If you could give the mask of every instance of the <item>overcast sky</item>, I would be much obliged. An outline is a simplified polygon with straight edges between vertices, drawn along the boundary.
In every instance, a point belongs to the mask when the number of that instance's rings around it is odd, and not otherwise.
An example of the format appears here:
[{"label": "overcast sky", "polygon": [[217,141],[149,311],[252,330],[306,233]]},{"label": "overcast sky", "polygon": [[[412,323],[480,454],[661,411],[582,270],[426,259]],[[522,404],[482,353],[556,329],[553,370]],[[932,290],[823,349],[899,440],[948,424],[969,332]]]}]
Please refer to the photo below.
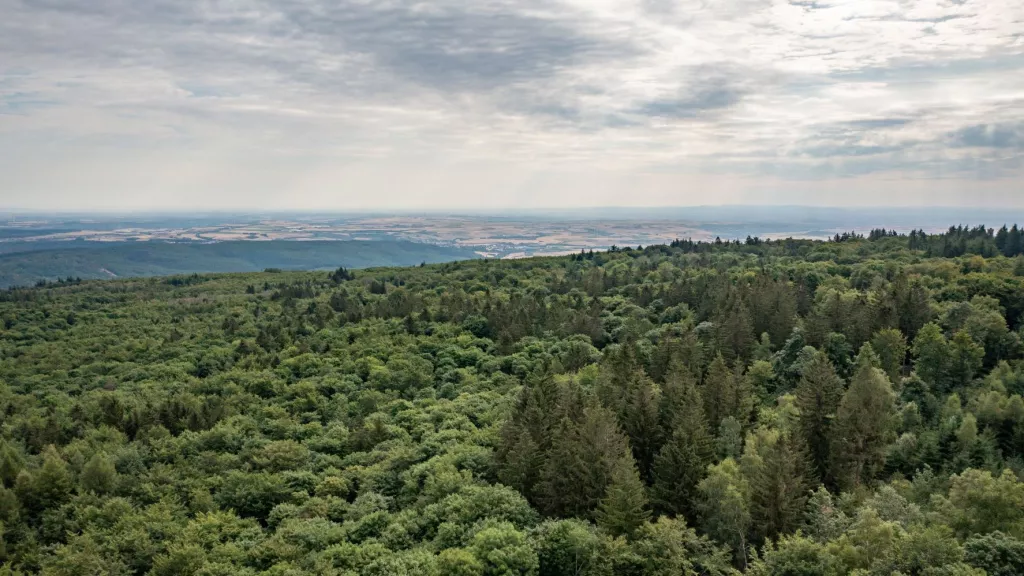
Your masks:
[{"label": "overcast sky", "polygon": [[0,208],[55,209],[302,209],[754,204],[1024,206],[1024,3],[1020,0],[877,1],[659,0],[449,0],[356,2],[343,0],[0,0]]}]

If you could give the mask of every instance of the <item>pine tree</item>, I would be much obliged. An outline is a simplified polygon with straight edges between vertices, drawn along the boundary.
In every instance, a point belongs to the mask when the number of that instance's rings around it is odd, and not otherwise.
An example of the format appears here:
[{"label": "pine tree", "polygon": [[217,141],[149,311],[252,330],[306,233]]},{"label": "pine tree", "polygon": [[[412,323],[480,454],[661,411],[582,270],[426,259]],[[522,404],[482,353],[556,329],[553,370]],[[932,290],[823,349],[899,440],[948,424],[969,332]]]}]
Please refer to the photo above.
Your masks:
[{"label": "pine tree", "polygon": [[886,446],[892,434],[895,415],[895,396],[888,378],[880,369],[874,367],[868,359],[874,354],[861,354],[865,358],[860,360],[855,374],[838,408],[833,429],[832,454],[833,474],[840,486],[847,488],[854,488],[872,480],[884,463]]},{"label": "pine tree", "polygon": [[730,394],[729,390],[732,385],[733,376],[728,367],[723,356],[719,353],[710,366],[704,380],[704,385],[702,393],[705,411],[709,424],[716,430],[722,419],[728,415],[725,405],[726,399]]},{"label": "pine tree", "polygon": [[763,540],[794,531],[802,523],[809,489],[806,457],[796,436],[778,434],[773,442],[767,442],[757,447],[757,464],[750,479],[750,508],[752,524],[758,537]]},{"label": "pine tree", "polygon": [[595,515],[598,525],[614,536],[632,536],[638,528],[650,519],[644,485],[632,459],[628,456],[619,460],[611,472],[611,477],[605,494]]},{"label": "pine tree", "polygon": [[86,464],[82,470],[80,479],[81,485],[84,490],[94,492],[98,494],[106,494],[111,492],[116,485],[117,477],[117,473],[113,463],[104,453],[98,451]]},{"label": "pine tree", "polygon": [[629,440],[631,449],[642,477],[646,479],[650,478],[655,457],[663,442],[659,410],[660,400],[658,391],[652,381],[644,376],[631,382],[632,389],[627,397],[620,423]]},{"label": "pine tree", "polygon": [[627,441],[617,426],[614,414],[593,402],[586,407],[579,423],[574,422],[568,417],[563,418],[552,436],[551,448],[545,455],[537,491],[537,500],[542,510],[548,515],[566,517],[585,517],[590,515],[604,496],[615,465],[622,459],[631,457]]},{"label": "pine tree", "polygon": [[814,470],[820,479],[824,478],[829,471],[831,434],[833,420],[842,398],[844,386],[826,356],[819,351],[804,369],[802,377],[795,391],[796,404],[800,411],[799,420],[799,427],[808,451],[808,455]]},{"label": "pine tree", "polygon": [[717,429],[723,419],[731,416],[742,424],[749,421],[753,405],[753,397],[749,380],[744,376],[742,363],[737,363],[736,371],[730,371],[726,365],[723,357],[719,355],[709,368],[703,392],[706,415],[712,428]]},{"label": "pine tree", "polygon": [[707,466],[715,460],[712,439],[703,420],[681,422],[672,436],[658,454],[654,464],[654,481],[651,489],[653,503],[659,512],[676,516],[693,517],[697,485],[706,473]]}]

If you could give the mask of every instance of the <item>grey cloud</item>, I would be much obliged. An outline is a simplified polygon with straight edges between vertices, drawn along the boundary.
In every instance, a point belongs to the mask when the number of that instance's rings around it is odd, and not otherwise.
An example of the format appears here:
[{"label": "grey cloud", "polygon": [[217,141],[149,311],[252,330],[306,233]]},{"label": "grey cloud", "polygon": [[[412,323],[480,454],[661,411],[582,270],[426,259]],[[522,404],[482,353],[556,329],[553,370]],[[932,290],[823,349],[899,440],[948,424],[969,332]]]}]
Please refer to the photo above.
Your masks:
[{"label": "grey cloud", "polygon": [[953,132],[950,136],[952,145],[958,147],[967,147],[1013,149],[1024,149],[1024,122],[1010,125],[986,124],[981,124],[967,127]]},{"label": "grey cloud", "polygon": [[[681,119],[692,118],[705,113],[732,107],[741,101],[748,89],[735,80],[739,75],[732,72],[712,72],[706,67],[699,67],[689,73],[690,79],[677,95],[652,100],[644,103],[633,111],[639,115]],[[707,79],[706,74],[717,74]]]}]

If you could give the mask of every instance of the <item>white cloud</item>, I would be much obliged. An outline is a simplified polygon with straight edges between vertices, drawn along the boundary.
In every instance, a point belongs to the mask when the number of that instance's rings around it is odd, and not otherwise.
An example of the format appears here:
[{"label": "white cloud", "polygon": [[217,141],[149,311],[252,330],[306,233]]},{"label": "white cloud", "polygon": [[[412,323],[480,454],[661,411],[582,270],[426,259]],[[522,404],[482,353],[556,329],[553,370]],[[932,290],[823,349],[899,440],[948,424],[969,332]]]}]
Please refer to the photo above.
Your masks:
[{"label": "white cloud", "polygon": [[297,208],[682,204],[750,201],[832,203],[1024,203],[1018,186],[1024,174],[1024,7],[1018,0],[917,1],[841,0],[829,2],[612,0],[432,1],[215,0],[205,3],[44,0],[0,0],[0,207],[73,208],[293,207]]}]

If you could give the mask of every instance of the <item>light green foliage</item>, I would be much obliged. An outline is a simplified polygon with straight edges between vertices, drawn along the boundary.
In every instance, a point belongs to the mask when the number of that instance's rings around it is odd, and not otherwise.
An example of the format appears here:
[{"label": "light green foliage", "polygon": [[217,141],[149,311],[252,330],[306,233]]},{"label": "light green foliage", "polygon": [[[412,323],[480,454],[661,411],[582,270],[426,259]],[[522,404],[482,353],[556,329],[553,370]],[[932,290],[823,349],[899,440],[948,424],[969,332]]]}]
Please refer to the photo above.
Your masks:
[{"label": "light green foliage", "polygon": [[113,491],[116,486],[117,480],[117,473],[113,463],[107,455],[101,452],[97,452],[86,464],[82,470],[80,480],[81,485],[83,489],[101,494],[105,494]]},{"label": "light green foliage", "polygon": [[728,545],[742,566],[746,564],[747,540],[751,520],[749,508],[749,484],[734,460],[727,458],[720,463],[710,467],[707,477],[700,481],[698,503],[700,525],[706,533],[717,541]]},{"label": "light green foliage", "polygon": [[872,348],[878,356],[882,368],[887,374],[894,385],[898,385],[902,379],[902,370],[907,352],[907,342],[905,336],[897,329],[888,328],[876,333],[871,342]]},{"label": "light green foliage", "polygon": [[[1023,283],[1004,256],[975,255],[988,233],[960,230],[951,236],[972,235],[963,257],[942,237],[922,235],[715,244],[691,243],[513,261],[471,261],[400,269],[203,275],[55,284],[0,293],[0,573],[300,576],[553,574],[624,575],[836,574],[926,576],[1020,573],[1024,518],[1020,476],[1024,457]],[[908,340],[914,369],[905,379]]]},{"label": "light green foliage", "polygon": [[470,549],[483,568],[482,572],[483,576],[530,576],[537,573],[539,563],[537,554],[528,543],[525,535],[509,523],[499,523],[484,528],[473,537],[469,545]]}]

